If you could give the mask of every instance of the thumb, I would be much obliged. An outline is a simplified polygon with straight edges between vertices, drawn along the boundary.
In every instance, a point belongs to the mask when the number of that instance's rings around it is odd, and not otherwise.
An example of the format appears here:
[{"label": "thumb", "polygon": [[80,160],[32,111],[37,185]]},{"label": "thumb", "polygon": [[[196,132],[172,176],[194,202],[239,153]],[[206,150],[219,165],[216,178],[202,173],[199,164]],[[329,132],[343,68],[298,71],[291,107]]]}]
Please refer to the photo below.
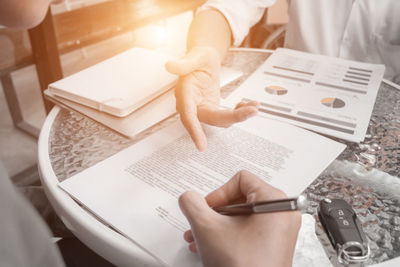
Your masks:
[{"label": "thumb", "polygon": [[195,50],[194,51],[192,50],[182,58],[175,60],[168,61],[165,66],[168,72],[181,76],[183,76],[195,71],[199,69],[203,66],[204,62],[203,58],[199,52]]},{"label": "thumb", "polygon": [[197,193],[193,191],[188,191],[184,193],[179,197],[179,205],[183,213],[186,217],[192,227],[197,225],[201,221],[207,218],[209,219],[214,213],[207,203],[204,197]]}]

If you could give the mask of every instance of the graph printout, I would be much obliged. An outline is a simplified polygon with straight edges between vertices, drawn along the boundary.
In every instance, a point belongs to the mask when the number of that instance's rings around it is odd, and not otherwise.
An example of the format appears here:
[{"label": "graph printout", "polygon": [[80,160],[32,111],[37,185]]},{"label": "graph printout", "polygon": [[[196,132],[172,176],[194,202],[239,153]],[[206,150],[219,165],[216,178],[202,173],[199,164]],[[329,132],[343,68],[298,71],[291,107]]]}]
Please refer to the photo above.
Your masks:
[{"label": "graph printout", "polygon": [[272,118],[325,134],[356,142],[363,141],[365,136],[376,97],[385,69],[384,65],[364,63],[308,53],[287,49],[278,49],[235,91],[223,102],[223,106],[234,107],[238,102],[255,100],[260,103],[259,112],[260,116]]}]

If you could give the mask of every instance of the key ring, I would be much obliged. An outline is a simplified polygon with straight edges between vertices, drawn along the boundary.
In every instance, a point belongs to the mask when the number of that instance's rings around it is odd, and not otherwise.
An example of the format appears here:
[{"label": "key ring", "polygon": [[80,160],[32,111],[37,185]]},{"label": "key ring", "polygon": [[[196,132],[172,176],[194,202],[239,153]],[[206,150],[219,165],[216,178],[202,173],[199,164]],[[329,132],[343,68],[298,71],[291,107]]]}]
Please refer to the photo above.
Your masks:
[{"label": "key ring", "polygon": [[[347,242],[342,247],[339,243],[338,248],[338,259],[339,263],[343,264],[344,263],[357,263],[366,261],[369,258],[370,254],[370,249],[369,245],[362,244],[358,242]],[[355,255],[350,255],[356,253],[353,251],[347,251],[348,247],[349,249],[351,247],[355,247],[360,249],[361,251],[361,256]]]}]

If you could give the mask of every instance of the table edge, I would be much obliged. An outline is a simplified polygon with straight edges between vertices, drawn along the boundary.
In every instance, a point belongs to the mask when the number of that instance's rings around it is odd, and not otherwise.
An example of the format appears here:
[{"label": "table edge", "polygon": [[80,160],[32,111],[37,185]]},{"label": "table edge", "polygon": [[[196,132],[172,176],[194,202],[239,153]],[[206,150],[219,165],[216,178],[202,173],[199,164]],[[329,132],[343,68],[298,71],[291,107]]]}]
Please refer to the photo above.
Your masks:
[{"label": "table edge", "polygon": [[62,108],[55,106],[48,115],[41,130],[38,143],[38,166],[40,178],[46,195],[52,206],[65,224],[79,239],[92,249],[107,259],[120,266],[132,265],[133,262],[140,263],[144,266],[153,265],[157,263],[155,259],[136,244],[107,226],[91,215],[74,201],[68,194],[58,187],[59,182],[56,175],[53,170],[49,155],[49,139],[52,126],[54,121]]}]

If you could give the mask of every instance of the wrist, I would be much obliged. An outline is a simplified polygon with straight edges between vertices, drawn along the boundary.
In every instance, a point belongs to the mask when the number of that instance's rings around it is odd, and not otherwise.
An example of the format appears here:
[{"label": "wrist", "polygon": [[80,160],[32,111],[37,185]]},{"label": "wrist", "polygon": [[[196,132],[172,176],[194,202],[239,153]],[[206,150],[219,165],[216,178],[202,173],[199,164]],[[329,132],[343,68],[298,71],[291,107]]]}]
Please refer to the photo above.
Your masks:
[{"label": "wrist", "polygon": [[201,56],[213,61],[217,61],[220,65],[223,59],[223,56],[216,47],[209,45],[211,46],[205,45],[195,45],[197,46],[192,46],[187,53],[189,53],[193,52],[201,54]]}]

